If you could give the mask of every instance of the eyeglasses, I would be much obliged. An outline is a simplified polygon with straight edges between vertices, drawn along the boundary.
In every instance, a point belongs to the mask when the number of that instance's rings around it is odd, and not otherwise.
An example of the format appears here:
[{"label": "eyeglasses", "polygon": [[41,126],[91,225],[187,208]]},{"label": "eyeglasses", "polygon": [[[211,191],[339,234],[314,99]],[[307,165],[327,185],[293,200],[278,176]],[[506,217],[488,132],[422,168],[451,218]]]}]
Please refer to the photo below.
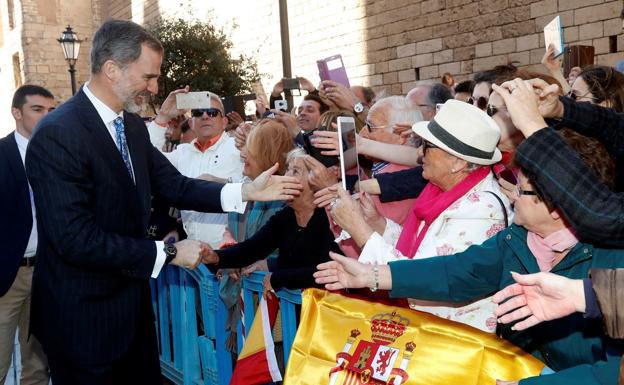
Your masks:
[{"label": "eyeglasses", "polygon": [[477,98],[471,97],[467,100],[468,103],[477,106],[479,109],[484,110],[486,109],[488,101],[485,97],[482,96]]},{"label": "eyeglasses", "polygon": [[435,148],[439,148],[439,147],[435,145],[428,141],[423,141],[423,155],[426,154],[427,150],[430,149]]},{"label": "eyeglasses", "polygon": [[428,104],[417,104],[417,107],[422,108],[432,109],[436,108],[436,106]]},{"label": "eyeglasses", "polygon": [[513,199],[518,199],[522,196],[538,196],[537,192],[536,192],[532,190],[526,190],[522,189],[518,186],[517,185],[514,191],[513,189]]},{"label": "eyeglasses", "polygon": [[506,108],[502,106],[500,107],[496,107],[490,104],[488,104],[486,110],[487,115],[491,117],[492,117],[502,110]]},{"label": "eyeglasses", "polygon": [[385,128],[386,127],[385,125],[375,126],[370,123],[371,122],[366,121],[365,123],[365,127],[366,127],[368,131],[372,133],[373,131],[373,130]]},{"label": "eyeglasses", "polygon": [[219,109],[215,108],[209,108],[205,109],[195,109],[191,110],[191,115],[194,117],[201,117],[205,113],[210,117],[216,117],[222,113]]},{"label": "eyeglasses", "polygon": [[594,102],[598,102],[598,98],[596,98],[592,96],[587,96],[591,94],[591,91],[590,91],[583,95],[578,95],[572,90],[571,90],[565,95],[575,101],[577,101],[580,99],[588,99],[593,101]]}]

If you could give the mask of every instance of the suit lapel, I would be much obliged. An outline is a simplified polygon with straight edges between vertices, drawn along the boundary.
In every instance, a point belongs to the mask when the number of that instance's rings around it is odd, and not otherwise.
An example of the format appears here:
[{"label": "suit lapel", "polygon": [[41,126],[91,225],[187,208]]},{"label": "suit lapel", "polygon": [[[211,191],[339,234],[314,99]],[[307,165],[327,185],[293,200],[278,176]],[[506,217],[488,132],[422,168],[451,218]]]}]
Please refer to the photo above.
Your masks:
[{"label": "suit lapel", "polygon": [[30,196],[27,179],[23,162],[22,162],[21,158],[15,137],[15,133],[13,133],[8,136],[6,141],[2,141],[5,151],[2,151],[5,155],[7,159],[9,167],[9,171],[14,176],[16,183],[15,185],[20,198],[20,203],[24,205],[25,209],[32,215],[30,201]]},{"label": "suit lapel", "polygon": [[[132,163],[135,179],[138,199],[140,200],[142,212],[149,212],[151,205],[151,200],[150,196],[151,192],[149,174],[149,165],[147,164],[148,152],[151,151],[150,145],[146,146],[146,142],[143,138],[145,134],[142,130],[146,130],[145,124],[139,121],[137,117],[124,112],[124,118],[126,139]],[[144,218],[143,228],[147,228],[148,218]]]},{"label": "suit lapel", "polygon": [[112,168],[115,175],[123,179],[128,188],[134,189],[134,185],[127,170],[120,153],[115,143],[108,130],[94,106],[81,89],[77,95],[77,105],[83,126],[92,133],[95,143],[93,143],[94,150],[99,153],[107,165]]}]

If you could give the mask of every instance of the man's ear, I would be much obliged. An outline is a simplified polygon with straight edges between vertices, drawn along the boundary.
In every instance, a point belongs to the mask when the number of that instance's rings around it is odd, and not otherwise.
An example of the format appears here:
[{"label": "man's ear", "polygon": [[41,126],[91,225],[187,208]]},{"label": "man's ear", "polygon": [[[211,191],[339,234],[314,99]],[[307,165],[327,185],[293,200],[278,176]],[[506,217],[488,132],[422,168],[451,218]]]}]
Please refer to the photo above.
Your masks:
[{"label": "man's ear", "polygon": [[120,78],[122,71],[120,67],[115,61],[111,60],[107,60],[102,66],[101,72],[105,75],[108,80],[117,82],[116,81]]},{"label": "man's ear", "polygon": [[468,162],[465,160],[455,157],[453,164],[453,169],[456,172],[462,171],[468,167]]},{"label": "man's ear", "polygon": [[22,111],[18,108],[12,107],[11,109],[11,113],[15,120],[21,120],[22,118]]}]

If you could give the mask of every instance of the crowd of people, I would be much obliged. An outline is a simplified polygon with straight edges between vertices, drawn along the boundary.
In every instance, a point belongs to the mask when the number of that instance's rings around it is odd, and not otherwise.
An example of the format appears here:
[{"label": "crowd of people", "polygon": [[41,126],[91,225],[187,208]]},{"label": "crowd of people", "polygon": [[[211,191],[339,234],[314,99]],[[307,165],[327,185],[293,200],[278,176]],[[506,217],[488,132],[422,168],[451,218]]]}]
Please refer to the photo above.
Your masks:
[{"label": "crowd of people", "polygon": [[[53,111],[53,94],[39,86],[22,86],[15,92],[12,108],[17,130],[0,141],[3,189],[0,205],[18,223],[0,224],[9,241],[9,261],[0,273],[0,383],[6,376],[17,326],[20,330],[24,383],[53,384],[110,384],[161,383],[148,282],[168,263],[192,269],[203,263],[220,278],[220,295],[229,311],[228,327],[234,336],[240,315],[241,275],[265,270],[265,297],[282,288],[358,289],[373,302],[381,295],[404,306],[500,335],[546,363],[542,375],[520,380],[521,384],[624,384],[624,321],[620,298],[624,292],[624,204],[624,75],[611,67],[595,65],[571,69],[566,79],[550,46],[543,57],[544,72],[531,72],[509,65],[498,66],[457,84],[449,73],[438,82],[418,84],[404,96],[375,95],[371,88],[297,78],[306,95],[293,111],[277,110],[275,102],[283,98],[284,82],[275,83],[266,106],[258,99],[256,116],[248,122],[225,108],[219,96],[211,93],[210,108],[177,109],[176,95],[189,92],[188,87],[171,92],[152,119],[141,119],[136,114],[146,93],[156,93],[163,47],[141,27],[131,22],[108,21],[95,33],[91,55],[91,78],[74,97]],[[359,162],[340,172],[337,120],[341,117],[354,118]],[[344,173],[352,182],[345,191],[340,178]]]}]

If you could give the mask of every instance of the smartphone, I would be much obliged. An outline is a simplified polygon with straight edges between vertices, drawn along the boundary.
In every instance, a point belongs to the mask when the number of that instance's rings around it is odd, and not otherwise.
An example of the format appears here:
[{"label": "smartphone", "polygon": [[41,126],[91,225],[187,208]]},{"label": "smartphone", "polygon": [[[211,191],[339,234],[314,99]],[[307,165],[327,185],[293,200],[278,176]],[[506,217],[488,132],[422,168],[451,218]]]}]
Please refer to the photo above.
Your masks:
[{"label": "smartphone", "polygon": [[315,130],[304,132],[302,135],[306,152],[311,156],[320,162],[326,167],[330,167],[336,165],[339,161],[339,157],[335,156],[322,155],[321,153],[322,149],[317,148],[312,145],[310,138],[313,137],[316,131],[326,131],[326,127],[322,127]]},{"label": "smartphone", "polygon": [[319,72],[319,76],[322,81],[327,80],[331,80],[340,83],[344,85],[348,88],[350,88],[349,80],[346,71],[343,61],[342,56],[339,54],[323,59],[317,61],[317,65]]},{"label": "smartphone", "polygon": [[180,93],[176,94],[176,105],[177,109],[200,109],[211,108],[211,96],[215,98],[215,95],[208,91],[201,91],[197,92]]},{"label": "smartphone", "polygon": [[296,78],[284,78],[282,79],[283,89],[286,90],[292,90],[296,89],[296,90],[300,89],[300,83],[298,79]]},{"label": "smartphone", "polygon": [[256,116],[256,107],[255,100],[246,100],[244,104],[244,114],[243,118],[247,121],[253,120],[251,119]]},{"label": "smartphone", "polygon": [[[345,190],[351,191],[356,182],[359,180],[359,174],[358,157],[356,145],[355,119],[351,117],[338,117],[337,120],[338,133],[339,149],[339,157],[341,169],[342,185]],[[352,169],[354,167],[358,168],[355,176],[345,174],[347,171]]]},{"label": "smartphone", "polygon": [[275,108],[276,110],[280,110],[286,112],[288,111],[288,105],[287,100],[275,100]]},{"label": "smartphone", "polygon": [[[227,96],[221,98],[222,103],[224,108],[224,112],[226,115],[232,112],[237,112],[244,120],[247,114],[246,111],[246,105],[247,101],[251,100],[251,101],[255,100],[255,94],[244,94],[246,95]],[[254,105],[254,111],[251,115],[255,114],[255,103]]]}]

